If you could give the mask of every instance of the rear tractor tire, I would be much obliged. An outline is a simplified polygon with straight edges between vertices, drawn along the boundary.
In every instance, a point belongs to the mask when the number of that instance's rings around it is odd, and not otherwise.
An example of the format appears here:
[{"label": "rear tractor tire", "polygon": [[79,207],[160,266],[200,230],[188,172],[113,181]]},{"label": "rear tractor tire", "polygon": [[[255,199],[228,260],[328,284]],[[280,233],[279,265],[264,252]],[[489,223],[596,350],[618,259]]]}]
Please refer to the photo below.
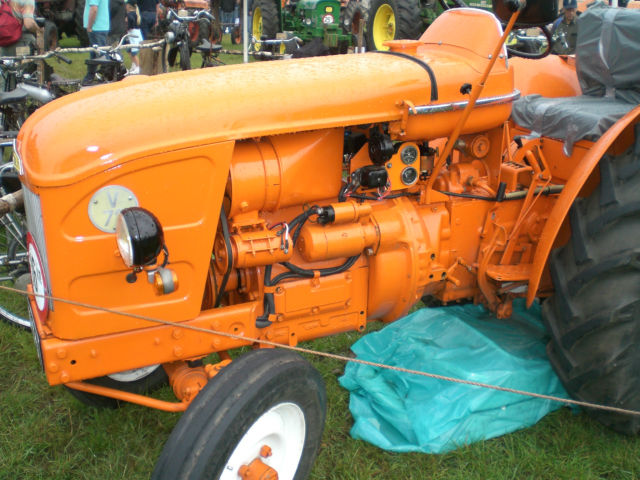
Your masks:
[{"label": "rear tractor tire", "polygon": [[366,25],[368,20],[369,4],[369,0],[350,0],[341,15],[341,25],[345,34],[352,36],[353,44],[354,46],[358,46],[358,37],[362,30],[362,47],[368,50],[366,34],[364,34]]},{"label": "rear tractor tire", "polygon": [[320,445],[325,418],[326,394],[321,376],[311,365],[295,353],[282,350],[264,349],[251,351],[235,360],[211,380],[195,398],[172,432],[159,458],[152,476],[154,480],[238,479],[242,469],[250,464],[273,469],[259,478],[273,478],[274,470],[280,480],[304,480],[310,472]]},{"label": "rear tractor tire", "polygon": [[372,0],[366,23],[366,43],[369,50],[388,50],[390,49],[382,44],[386,41],[397,39],[417,39],[423,31],[419,3],[417,0]]},{"label": "rear tractor tire", "polygon": [[[550,360],[566,389],[574,398],[584,401],[638,411],[640,407],[640,302],[640,139],[640,128],[636,128],[636,145],[620,156],[604,156],[600,163],[600,184],[589,197],[577,199],[569,212],[572,234],[570,243],[553,251],[550,260],[550,268],[556,293],[543,304],[543,315],[552,337],[547,349]],[[603,410],[589,409],[588,413],[602,423],[619,432],[630,435],[640,434],[640,416],[631,416]]]}]

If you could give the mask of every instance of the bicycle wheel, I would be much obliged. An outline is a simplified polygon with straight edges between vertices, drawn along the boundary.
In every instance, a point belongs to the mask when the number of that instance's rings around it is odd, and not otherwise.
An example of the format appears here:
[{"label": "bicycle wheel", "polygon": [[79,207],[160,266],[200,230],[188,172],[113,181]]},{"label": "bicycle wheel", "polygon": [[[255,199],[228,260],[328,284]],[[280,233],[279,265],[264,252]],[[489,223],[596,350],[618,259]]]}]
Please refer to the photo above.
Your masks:
[{"label": "bicycle wheel", "polygon": [[[26,224],[23,210],[19,209],[4,215],[0,220],[0,285],[26,291],[26,285],[30,282],[30,278],[26,247]],[[20,328],[30,329],[30,321],[28,317],[27,298],[22,294],[0,289],[0,319]],[[0,165],[0,196],[15,192],[21,188],[20,182],[12,163],[11,162]]]}]

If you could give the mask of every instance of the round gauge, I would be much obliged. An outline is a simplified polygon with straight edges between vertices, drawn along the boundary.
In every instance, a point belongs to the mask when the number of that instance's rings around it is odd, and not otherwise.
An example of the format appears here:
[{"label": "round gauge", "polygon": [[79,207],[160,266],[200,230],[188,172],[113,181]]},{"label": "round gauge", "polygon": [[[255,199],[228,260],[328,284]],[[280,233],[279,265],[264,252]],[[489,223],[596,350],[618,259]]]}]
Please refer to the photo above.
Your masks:
[{"label": "round gauge", "polygon": [[416,169],[412,167],[408,167],[403,170],[401,174],[401,178],[402,182],[406,185],[410,185],[414,184],[417,180],[418,176],[418,173]]},{"label": "round gauge", "polygon": [[411,164],[417,160],[419,153],[417,148],[413,145],[409,145],[404,147],[400,154],[402,162],[407,165]]}]

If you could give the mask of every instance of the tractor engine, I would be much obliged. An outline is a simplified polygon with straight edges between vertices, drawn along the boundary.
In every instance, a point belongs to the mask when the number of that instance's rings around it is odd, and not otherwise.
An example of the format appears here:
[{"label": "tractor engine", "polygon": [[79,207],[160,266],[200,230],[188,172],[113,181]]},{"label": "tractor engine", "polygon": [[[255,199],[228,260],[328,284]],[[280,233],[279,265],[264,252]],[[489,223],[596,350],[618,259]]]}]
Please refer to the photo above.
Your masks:
[{"label": "tractor engine", "polygon": [[[281,319],[307,315],[313,310],[346,309],[358,313],[365,305],[345,305],[343,301],[334,300],[332,294],[322,294],[322,269],[330,268],[339,269],[346,261],[369,271],[368,275],[358,275],[350,283],[357,282],[358,296],[367,303],[369,318],[394,319],[426,293],[443,289],[450,265],[450,252],[440,244],[448,239],[451,230],[449,211],[442,205],[418,206],[416,193],[408,189],[418,181],[420,164],[429,161],[420,155],[420,147],[414,142],[389,143],[389,160],[377,166],[369,161],[369,143],[364,145],[350,158],[346,155],[349,168],[344,170],[341,155],[344,129],[335,129],[245,142],[236,146],[226,193],[230,231],[227,243],[220,228],[215,243],[215,265],[219,276],[224,276],[230,255],[237,276],[250,278],[262,268],[272,266],[273,276],[288,270],[291,279],[317,276],[318,284],[312,288],[318,298],[326,298],[326,304],[312,302],[302,311],[288,307],[296,289],[291,282],[283,282],[276,288],[275,305]],[[278,264],[295,265],[308,273],[292,271]],[[314,148],[300,148],[298,142],[304,142]],[[341,292],[327,284],[328,291]]]}]

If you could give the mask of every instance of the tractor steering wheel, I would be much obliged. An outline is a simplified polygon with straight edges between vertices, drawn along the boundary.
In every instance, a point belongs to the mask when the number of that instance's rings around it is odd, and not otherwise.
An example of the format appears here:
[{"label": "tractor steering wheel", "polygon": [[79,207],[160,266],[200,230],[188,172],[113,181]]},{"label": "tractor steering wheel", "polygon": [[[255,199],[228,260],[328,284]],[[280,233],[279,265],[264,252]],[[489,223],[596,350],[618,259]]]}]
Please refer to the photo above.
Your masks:
[{"label": "tractor steering wheel", "polygon": [[[546,57],[551,52],[552,44],[552,34],[546,26],[536,27],[541,30],[542,36],[533,37],[527,36],[521,36],[519,37],[516,30],[512,31],[506,43],[508,55],[518,57],[530,59],[540,59]],[[522,39],[527,40],[526,43],[521,42]],[[544,36],[545,41],[540,38]]]},{"label": "tractor steering wheel", "polygon": [[453,8],[460,8],[469,6],[465,3],[465,1],[464,0],[438,0],[443,10],[447,10]]}]

